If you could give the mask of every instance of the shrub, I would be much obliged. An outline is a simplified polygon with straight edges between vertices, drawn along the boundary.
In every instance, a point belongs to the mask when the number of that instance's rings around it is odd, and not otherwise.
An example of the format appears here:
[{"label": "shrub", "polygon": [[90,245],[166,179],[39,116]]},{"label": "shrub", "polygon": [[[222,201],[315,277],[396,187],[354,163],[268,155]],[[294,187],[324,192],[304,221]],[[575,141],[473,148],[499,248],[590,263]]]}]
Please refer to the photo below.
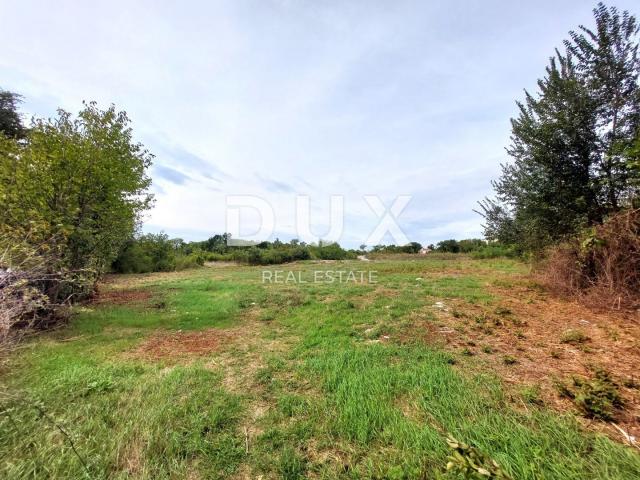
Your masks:
[{"label": "shrub", "polygon": [[460,252],[460,246],[457,240],[453,239],[448,239],[450,240],[446,240],[438,242],[436,249],[441,252],[456,253]]},{"label": "shrub", "polygon": [[174,266],[175,270],[183,270],[191,268],[195,268],[199,267],[203,265],[205,261],[205,256],[201,252],[197,252],[189,255],[180,255],[176,256]]},{"label": "shrub", "polygon": [[349,258],[355,258],[355,255],[351,254],[345,250],[337,243],[330,243],[332,244],[317,246],[319,247],[310,247],[311,254],[314,258],[326,260],[343,260]]},{"label": "shrub", "polygon": [[496,244],[490,244],[482,247],[477,250],[471,252],[472,258],[479,259],[485,259],[503,257],[515,257],[519,254],[515,246],[510,245]]},{"label": "shrub", "polygon": [[215,253],[211,252],[213,253],[205,253],[204,256],[205,261],[213,262],[224,261],[233,261],[234,259],[233,253],[229,252],[230,253]]},{"label": "shrub", "polygon": [[623,401],[618,390],[618,386],[607,371],[597,369],[592,379],[573,378],[573,386],[569,386],[562,384],[557,385],[561,395],[571,398],[584,415],[590,418],[595,418],[603,420],[612,420],[615,415],[615,410],[623,407]]},{"label": "shrub", "polygon": [[601,308],[634,310],[640,308],[640,209],[627,211],[614,215],[602,224],[584,233],[581,237],[560,245],[550,250],[541,270],[542,280],[548,288],[562,295],[574,297],[588,305]]},{"label": "shrub", "polygon": [[128,241],[112,265],[112,270],[118,273],[143,273],[163,271],[173,271],[176,267],[176,253],[173,245],[169,238],[166,234],[161,233],[159,234],[146,234]]},{"label": "shrub", "polygon": [[57,253],[58,249],[56,242],[52,240],[42,242],[35,248],[29,239],[18,239],[5,233],[0,238],[0,347],[6,346],[10,340],[15,340],[30,329],[47,327],[66,318],[64,307],[74,299],[86,297],[91,294],[96,277],[94,271],[71,271],[64,268]]},{"label": "shrub", "polygon": [[589,337],[580,330],[571,329],[564,332],[563,333],[560,338],[560,343],[570,344],[575,345],[581,344],[589,341]]}]

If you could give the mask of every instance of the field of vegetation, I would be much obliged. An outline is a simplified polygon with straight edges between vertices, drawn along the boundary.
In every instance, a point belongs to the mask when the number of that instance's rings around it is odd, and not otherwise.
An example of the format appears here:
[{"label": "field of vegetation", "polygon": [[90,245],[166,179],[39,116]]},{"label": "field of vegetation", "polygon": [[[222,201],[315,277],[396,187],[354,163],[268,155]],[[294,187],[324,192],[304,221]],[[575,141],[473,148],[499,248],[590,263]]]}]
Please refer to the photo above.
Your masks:
[{"label": "field of vegetation", "polygon": [[[221,264],[179,272],[110,276],[100,285],[98,297],[91,303],[76,306],[69,325],[25,340],[3,365],[0,377],[3,392],[0,420],[0,478],[389,478],[489,478],[568,478],[640,478],[640,455],[630,436],[638,434],[639,389],[633,378],[640,357],[638,323],[610,314],[595,314],[576,304],[547,296],[533,281],[526,265],[514,259],[475,259],[462,255],[431,254],[412,258],[388,256],[369,261],[307,261],[277,267],[295,272],[295,283],[262,283],[264,267]],[[377,282],[313,283],[313,271],[375,271]]]}]

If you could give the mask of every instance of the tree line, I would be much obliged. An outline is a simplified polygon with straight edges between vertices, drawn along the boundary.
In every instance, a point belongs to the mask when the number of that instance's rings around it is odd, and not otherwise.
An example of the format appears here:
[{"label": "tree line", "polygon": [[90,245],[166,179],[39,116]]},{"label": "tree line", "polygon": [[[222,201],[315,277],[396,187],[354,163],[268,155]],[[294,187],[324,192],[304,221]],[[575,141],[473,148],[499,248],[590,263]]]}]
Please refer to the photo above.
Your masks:
[{"label": "tree line", "polygon": [[485,218],[484,234],[488,240],[511,245],[519,252],[540,260],[541,278],[550,290],[574,297],[597,308],[640,309],[640,94],[639,25],[634,15],[600,3],[593,11],[596,26],[592,29],[582,25],[570,35],[550,59],[544,76],[537,81],[537,93],[525,92],[524,100],[518,103],[519,115],[512,120],[511,144],[506,150],[512,161],[502,166],[502,175],[493,183],[495,197],[481,200],[479,211]]},{"label": "tree line", "polygon": [[624,210],[640,206],[640,89],[638,83],[640,64],[638,57],[638,24],[635,16],[600,3],[594,10],[595,28],[580,26],[578,30],[569,32],[569,37],[550,59],[544,76],[537,81],[537,93],[525,92],[524,101],[517,102],[519,113],[512,121],[511,145],[506,150],[512,161],[502,166],[502,175],[493,183],[495,197],[481,200],[479,211],[485,218],[484,234],[487,239],[517,246],[523,252],[539,252],[550,246],[580,233],[586,228],[601,224],[609,217]]}]

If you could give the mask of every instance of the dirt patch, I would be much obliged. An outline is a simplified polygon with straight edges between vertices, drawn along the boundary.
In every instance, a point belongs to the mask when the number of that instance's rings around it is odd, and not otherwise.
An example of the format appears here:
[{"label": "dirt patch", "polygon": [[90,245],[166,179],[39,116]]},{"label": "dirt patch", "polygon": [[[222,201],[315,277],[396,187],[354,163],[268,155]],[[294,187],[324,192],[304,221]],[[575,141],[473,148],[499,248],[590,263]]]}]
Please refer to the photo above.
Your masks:
[{"label": "dirt patch", "polygon": [[178,360],[184,358],[202,357],[207,356],[217,351],[234,340],[234,336],[227,331],[216,329],[201,330],[203,331],[187,332],[178,331],[176,332],[165,332],[153,335],[147,339],[134,350],[130,353],[133,357],[156,361],[161,360]]},{"label": "dirt patch", "polygon": [[[464,369],[473,368],[495,371],[512,389],[514,399],[521,403],[519,392],[526,386],[536,386],[544,403],[559,410],[576,410],[571,401],[558,395],[557,382],[570,381],[572,377],[592,377],[595,368],[601,368],[611,373],[618,384],[625,403],[624,409],[617,414],[615,421],[623,430],[640,439],[640,389],[624,386],[639,382],[640,348],[640,313],[606,313],[594,312],[577,303],[555,298],[523,282],[507,286],[486,285],[488,290],[498,301],[489,305],[472,304],[459,300],[444,300],[445,308],[437,308],[435,304],[424,309],[437,320],[421,319],[417,314],[411,326],[399,333],[397,340],[402,342],[418,340],[441,345],[447,349],[461,355],[461,363]],[[625,441],[624,435],[610,423],[584,420],[585,424],[603,431],[620,441]],[[469,361],[464,361],[465,356],[474,357]]]},{"label": "dirt patch", "polygon": [[147,303],[153,296],[153,293],[149,290],[131,289],[126,290],[100,290],[92,302],[99,305],[102,304],[121,305]]}]

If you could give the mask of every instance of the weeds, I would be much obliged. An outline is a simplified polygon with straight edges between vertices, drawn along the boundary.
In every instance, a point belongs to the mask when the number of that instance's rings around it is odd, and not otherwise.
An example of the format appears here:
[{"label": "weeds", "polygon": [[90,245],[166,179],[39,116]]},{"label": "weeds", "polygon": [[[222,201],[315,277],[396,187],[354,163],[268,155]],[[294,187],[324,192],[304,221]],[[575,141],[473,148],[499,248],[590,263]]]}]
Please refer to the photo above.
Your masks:
[{"label": "weeds", "polygon": [[571,329],[562,333],[560,339],[560,343],[566,344],[577,345],[582,344],[590,340],[590,339],[585,333],[580,330]]},{"label": "weeds", "polygon": [[449,437],[446,442],[452,451],[448,459],[447,467],[446,468],[448,472],[461,476],[466,479],[490,479],[509,480],[511,477],[492,459],[487,455],[476,448]]},{"label": "weeds", "polygon": [[521,393],[523,399],[526,403],[540,406],[544,403],[541,397],[541,390],[539,385],[530,385],[522,388]]},{"label": "weeds", "polygon": [[518,363],[517,359],[513,356],[509,355],[505,355],[503,358],[503,363],[506,365],[513,365]]},{"label": "weeds", "polygon": [[560,395],[572,399],[574,403],[584,415],[589,418],[594,418],[608,421],[614,419],[616,410],[622,408],[623,404],[623,400],[619,393],[619,387],[608,372],[601,369],[596,369],[593,378],[589,379],[574,377],[571,385],[560,383],[557,386]]},{"label": "weeds", "polygon": [[[432,281],[426,272],[460,266],[459,260],[425,259],[411,262],[379,261],[379,287],[305,284],[297,287],[255,284],[259,272],[250,267],[228,267],[222,272],[200,268],[180,276],[126,277],[127,282],[139,282],[167,303],[163,310],[139,304],[102,304],[83,309],[65,330],[33,338],[11,357],[11,365],[0,377],[4,389],[25,391],[47,403],[52,417],[67,429],[94,478],[166,479],[171,478],[373,478],[400,479],[450,477],[499,475],[501,470],[518,479],[557,478],[632,478],[640,468],[640,458],[621,445],[584,430],[570,420],[545,407],[524,409],[505,401],[509,396],[495,372],[482,370],[490,358],[461,358],[460,349],[495,353],[490,345],[473,337],[478,347],[464,344],[449,352],[425,341],[397,342],[393,339],[377,342],[363,341],[365,329],[379,326],[383,333],[419,330],[424,335],[424,325],[437,319],[413,316],[439,299],[402,292],[402,285],[422,275],[424,286],[470,302],[489,298],[480,289],[485,279],[451,275]],[[85,478],[85,471],[60,433],[45,425],[32,408],[15,401],[0,408],[10,408],[17,429],[6,416],[0,415],[0,478]],[[158,334],[179,341],[185,335],[177,330],[204,330],[222,341],[196,358],[132,357],[129,353]],[[447,474],[443,472],[447,459],[446,431],[468,443],[454,450],[461,455]],[[522,391],[522,401],[539,406],[536,388]],[[509,275],[522,269],[511,260],[501,260],[500,267]],[[493,328],[493,311],[485,326]],[[475,267],[481,260],[465,260]],[[393,316],[384,306],[393,305]]]}]

